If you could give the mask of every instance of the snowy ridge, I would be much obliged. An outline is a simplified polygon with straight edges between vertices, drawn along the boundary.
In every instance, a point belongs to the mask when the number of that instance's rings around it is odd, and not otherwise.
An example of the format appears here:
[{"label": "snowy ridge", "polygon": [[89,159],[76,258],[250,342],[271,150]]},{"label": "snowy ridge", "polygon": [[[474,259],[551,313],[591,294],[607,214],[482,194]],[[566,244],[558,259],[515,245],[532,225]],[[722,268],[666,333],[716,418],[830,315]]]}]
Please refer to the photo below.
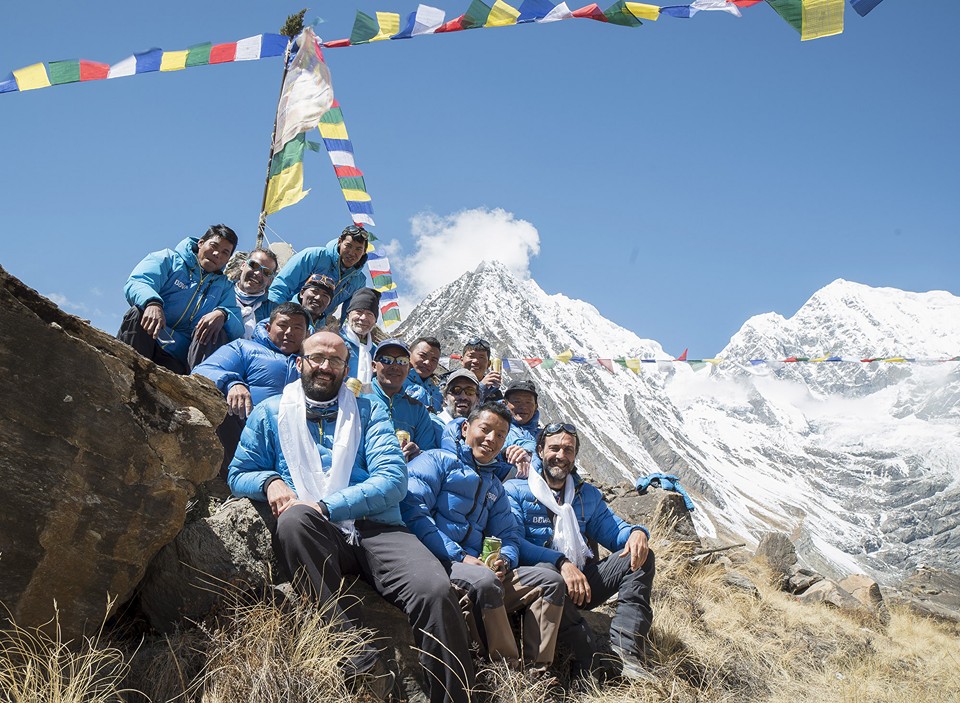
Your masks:
[{"label": "snowy ridge", "polygon": [[[660,470],[679,474],[699,507],[694,516],[703,535],[756,541],[765,530],[778,529],[792,534],[808,564],[826,572],[866,571],[885,582],[903,575],[919,562],[954,568],[960,561],[960,374],[959,364],[725,364],[696,371],[684,364],[643,364],[639,373],[571,364],[507,375],[529,377],[540,388],[541,422],[559,419],[576,423],[585,442],[578,463],[583,471],[610,483]],[[560,295],[547,295],[534,281],[516,281],[501,264],[486,263],[423,300],[400,329],[409,340],[425,333],[439,337],[446,353],[459,352],[465,339],[477,333],[489,341],[501,356],[528,357],[570,349],[577,355],[671,359],[656,341],[641,338],[603,318],[592,305]],[[913,293],[837,281],[819,291],[789,320],[773,313],[750,318],[719,356],[729,359],[784,358],[792,355],[889,356],[904,354],[937,358],[956,356],[960,330],[960,299],[945,292]]]}]

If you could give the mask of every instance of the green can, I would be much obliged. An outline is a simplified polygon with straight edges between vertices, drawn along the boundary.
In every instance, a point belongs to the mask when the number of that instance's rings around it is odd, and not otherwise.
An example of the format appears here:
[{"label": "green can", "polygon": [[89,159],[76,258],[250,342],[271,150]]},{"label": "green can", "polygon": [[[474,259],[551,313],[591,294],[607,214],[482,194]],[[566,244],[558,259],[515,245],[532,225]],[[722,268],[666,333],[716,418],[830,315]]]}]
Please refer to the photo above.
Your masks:
[{"label": "green can", "polygon": [[502,542],[498,537],[492,536],[484,537],[482,550],[480,558],[486,565],[492,568],[493,563],[500,557],[500,551],[502,546]]}]

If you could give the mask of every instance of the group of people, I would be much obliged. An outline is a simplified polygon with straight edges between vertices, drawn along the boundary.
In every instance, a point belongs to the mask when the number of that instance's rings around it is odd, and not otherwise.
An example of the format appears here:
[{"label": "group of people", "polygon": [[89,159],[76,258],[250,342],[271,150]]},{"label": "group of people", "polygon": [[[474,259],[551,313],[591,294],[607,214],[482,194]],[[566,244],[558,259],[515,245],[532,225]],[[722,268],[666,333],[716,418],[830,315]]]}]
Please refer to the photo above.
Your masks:
[{"label": "group of people", "polygon": [[[118,335],[143,355],[176,372],[206,376],[223,392],[230,412],[218,431],[225,453],[223,472],[234,495],[264,503],[279,556],[302,592],[329,606],[332,626],[348,629],[360,626],[355,609],[337,601],[343,576],[358,575],[409,616],[431,701],[467,701],[475,682],[473,653],[542,674],[553,664],[558,644],[570,650],[574,678],[649,678],[642,664],[644,642],[652,622],[650,599],[655,563],[647,529],[619,518],[577,468],[582,436],[570,422],[540,422],[538,389],[531,380],[513,380],[504,387],[500,370],[490,366],[491,346],[479,336],[464,340],[460,368],[441,376],[441,344],[432,336],[408,342],[378,334],[379,293],[363,285],[368,233],[351,225],[325,247],[306,248],[280,268],[273,252],[258,248],[241,261],[231,281],[223,271],[238,241],[232,229],[217,224],[198,239],[186,238],[176,249],[151,253],[133,270],[125,289],[130,308]],[[373,642],[343,661],[346,675],[384,699],[393,687],[394,679]],[[582,613],[616,594],[618,598],[610,629],[610,651],[601,651]],[[611,553],[600,560],[597,544]]]}]

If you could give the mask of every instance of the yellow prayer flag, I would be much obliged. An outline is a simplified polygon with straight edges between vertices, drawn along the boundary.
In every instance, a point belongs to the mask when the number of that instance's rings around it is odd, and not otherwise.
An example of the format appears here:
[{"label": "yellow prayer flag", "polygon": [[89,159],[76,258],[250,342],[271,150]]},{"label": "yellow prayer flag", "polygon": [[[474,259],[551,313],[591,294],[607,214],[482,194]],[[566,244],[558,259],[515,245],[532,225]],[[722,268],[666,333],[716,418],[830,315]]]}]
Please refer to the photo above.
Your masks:
[{"label": "yellow prayer flag", "polygon": [[497,0],[493,6],[483,27],[500,27],[504,26],[515,25],[520,15],[519,11],[502,0]]},{"label": "yellow prayer flag", "polygon": [[633,358],[629,358],[625,360],[626,367],[638,375],[639,373],[641,363],[639,359]]},{"label": "yellow prayer flag", "polygon": [[638,19],[644,19],[652,21],[656,21],[659,17],[661,7],[644,3],[632,2],[625,2],[626,9]]},{"label": "yellow prayer flag", "polygon": [[38,63],[13,71],[19,90],[23,91],[47,87],[51,85],[44,63]]},{"label": "yellow prayer flag", "polygon": [[817,363],[824,362],[829,358],[829,354],[824,356],[810,359],[809,361],[813,363]]},{"label": "yellow prayer flag", "polygon": [[319,123],[319,130],[323,138],[345,140],[349,139],[345,123],[338,123],[334,124],[322,122]]},{"label": "yellow prayer flag", "polygon": [[181,70],[185,68],[189,50],[183,50],[181,51],[175,51],[163,52],[161,60],[160,72]]},{"label": "yellow prayer flag", "polygon": [[355,189],[342,189],[345,200],[359,202],[367,202],[371,201],[371,197],[367,192]]},{"label": "yellow prayer flag", "polygon": [[565,364],[570,362],[573,356],[572,350],[567,349],[555,357],[555,360]]},{"label": "yellow prayer flag", "polygon": [[802,22],[801,41],[809,40],[843,33],[844,7],[844,0],[802,0]]},{"label": "yellow prayer flag", "polygon": [[265,206],[266,215],[272,214],[287,206],[295,204],[304,198],[310,190],[303,191],[303,165],[301,161],[289,167],[271,178],[268,184]]},{"label": "yellow prayer flag", "polygon": [[379,31],[377,35],[369,40],[372,42],[375,41],[387,40],[400,31],[400,15],[397,13],[377,12],[376,15],[379,26]]},{"label": "yellow prayer flag", "polygon": [[893,357],[889,358],[883,359],[884,362],[891,363],[905,363],[906,359],[902,357]]},{"label": "yellow prayer flag", "polygon": [[704,362],[709,363],[713,365],[717,365],[721,362],[721,358],[712,358],[708,359],[703,359]]},{"label": "yellow prayer flag", "polygon": [[396,289],[397,287],[396,283],[391,283],[385,286],[374,288],[381,293]]}]

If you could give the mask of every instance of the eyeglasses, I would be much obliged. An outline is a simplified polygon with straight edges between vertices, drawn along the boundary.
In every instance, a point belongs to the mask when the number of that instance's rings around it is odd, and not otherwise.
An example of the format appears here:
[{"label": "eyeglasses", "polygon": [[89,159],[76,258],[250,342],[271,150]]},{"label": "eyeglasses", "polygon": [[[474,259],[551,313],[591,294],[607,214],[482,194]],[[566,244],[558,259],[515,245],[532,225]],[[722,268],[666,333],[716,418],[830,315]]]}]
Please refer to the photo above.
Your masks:
[{"label": "eyeglasses", "polygon": [[343,229],[341,236],[348,236],[365,240],[363,241],[368,241],[369,233],[364,229],[355,225],[350,225]]},{"label": "eyeglasses", "polygon": [[389,366],[393,365],[404,366],[408,366],[410,362],[409,356],[399,356],[379,355],[374,358],[374,361]]},{"label": "eyeglasses", "polygon": [[335,371],[339,371],[345,368],[347,363],[344,359],[337,357],[330,357],[320,354],[301,355],[302,360],[308,361],[312,365],[321,368],[325,365]]},{"label": "eyeglasses", "polygon": [[462,395],[469,397],[475,397],[478,395],[478,391],[476,387],[472,385],[467,386],[463,386],[447,388],[445,392],[453,396]]},{"label": "eyeglasses", "polygon": [[276,271],[268,268],[255,261],[249,258],[246,262],[251,271],[255,272],[260,271],[264,277],[269,278],[275,275]]},{"label": "eyeglasses", "polygon": [[550,423],[543,429],[541,433],[544,437],[553,435],[558,433],[563,432],[576,436],[578,434],[575,425],[568,423]]},{"label": "eyeglasses", "polygon": [[482,338],[477,336],[473,336],[466,341],[464,348],[471,347],[482,349],[489,353],[491,349],[489,342]]}]

